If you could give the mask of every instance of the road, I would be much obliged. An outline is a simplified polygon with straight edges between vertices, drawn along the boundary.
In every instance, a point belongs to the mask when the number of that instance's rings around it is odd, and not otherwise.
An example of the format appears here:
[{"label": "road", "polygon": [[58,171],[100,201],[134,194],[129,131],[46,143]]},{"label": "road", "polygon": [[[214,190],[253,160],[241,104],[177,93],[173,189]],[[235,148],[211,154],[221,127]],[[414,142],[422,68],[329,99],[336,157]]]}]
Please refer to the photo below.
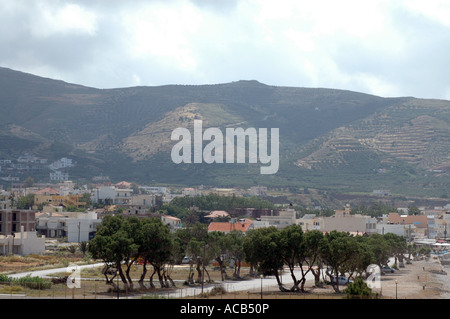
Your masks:
[{"label": "road", "polygon": [[[260,278],[248,280],[238,281],[229,281],[219,282],[215,285],[205,285],[203,292],[209,292],[215,286],[220,285],[224,287],[227,293],[230,293],[244,291],[261,291],[261,286],[263,291],[267,291],[269,287],[270,288],[277,287],[278,285],[275,277],[267,277],[262,279]],[[201,287],[196,287],[194,288],[188,287],[178,289],[178,291],[164,294],[170,298],[177,298],[191,296],[199,295],[202,291]],[[284,270],[281,279],[282,283],[285,283],[287,288],[290,288],[292,285],[292,278],[288,270]],[[310,280],[314,280],[313,274],[309,272],[306,277],[307,281]],[[297,278],[297,279],[301,278],[300,270],[294,272]]]},{"label": "road", "polygon": [[[25,272],[21,273],[12,274],[8,275],[9,277],[14,278],[22,278],[27,276],[27,275],[39,277],[44,277],[44,278],[50,275],[51,274],[69,272],[71,271],[70,265],[69,267],[57,268],[42,270]],[[104,266],[104,263],[94,263],[96,264],[82,265],[77,265],[78,269],[93,268],[97,267]]]},{"label": "road", "polygon": [[[243,291],[260,291],[262,286],[263,291],[267,291],[268,288],[278,286],[275,277],[266,277],[262,279],[258,278],[249,280],[237,281],[232,280],[217,283],[222,286],[223,286],[228,293]],[[41,277],[45,278],[50,276],[51,274],[68,272],[72,271],[70,267],[64,267],[62,268],[58,268],[34,271],[12,274],[8,276],[12,278],[22,278],[28,275]],[[160,294],[172,298],[177,298],[191,296],[199,295],[202,291],[200,286],[194,287],[185,287],[179,286],[180,288],[171,292]],[[284,270],[281,279],[283,283],[286,283],[286,287],[290,287],[292,284],[292,279],[289,270]],[[78,269],[94,268],[97,267],[104,266],[104,263],[95,263],[97,264],[79,265]],[[215,285],[209,285],[205,284],[202,292],[209,292]],[[308,272],[307,280],[313,280],[312,274]],[[301,278],[300,271],[295,272],[297,278]]]}]

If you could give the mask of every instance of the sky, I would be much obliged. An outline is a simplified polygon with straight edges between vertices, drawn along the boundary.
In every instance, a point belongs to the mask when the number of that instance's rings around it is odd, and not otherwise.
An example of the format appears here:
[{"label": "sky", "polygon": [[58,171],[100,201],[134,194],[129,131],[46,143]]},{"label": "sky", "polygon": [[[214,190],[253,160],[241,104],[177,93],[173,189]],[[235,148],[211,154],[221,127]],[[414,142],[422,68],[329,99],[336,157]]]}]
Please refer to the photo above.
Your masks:
[{"label": "sky", "polygon": [[411,96],[422,98],[450,99],[450,1],[426,0],[339,0],[318,0],[314,1],[290,0],[93,0],[68,1],[47,0],[0,0],[0,66],[37,75],[102,89],[138,86],[156,86],[170,84],[215,84],[243,80],[256,80],[264,84],[278,86],[331,88],[348,90],[388,97]]}]

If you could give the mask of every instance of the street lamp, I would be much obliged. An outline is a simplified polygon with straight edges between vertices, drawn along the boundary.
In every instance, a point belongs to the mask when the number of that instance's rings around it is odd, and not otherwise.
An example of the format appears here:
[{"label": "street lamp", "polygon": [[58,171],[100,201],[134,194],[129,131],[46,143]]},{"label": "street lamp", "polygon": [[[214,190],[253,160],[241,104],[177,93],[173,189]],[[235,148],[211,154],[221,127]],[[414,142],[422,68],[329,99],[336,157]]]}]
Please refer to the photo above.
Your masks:
[{"label": "street lamp", "polygon": [[261,299],[263,299],[263,276],[261,273],[260,277],[261,279]]},{"label": "street lamp", "polygon": [[117,270],[117,299],[119,299],[119,270]]},{"label": "street lamp", "polygon": [[398,280],[395,280],[396,290],[396,300],[397,298],[397,290]]}]

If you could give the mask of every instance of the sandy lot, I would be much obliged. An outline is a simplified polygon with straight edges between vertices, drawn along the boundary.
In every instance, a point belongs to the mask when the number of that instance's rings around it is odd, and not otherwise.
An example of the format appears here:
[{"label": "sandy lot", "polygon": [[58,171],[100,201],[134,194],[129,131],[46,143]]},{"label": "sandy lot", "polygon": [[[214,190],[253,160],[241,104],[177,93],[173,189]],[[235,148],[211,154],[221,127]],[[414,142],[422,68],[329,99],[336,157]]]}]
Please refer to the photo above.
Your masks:
[{"label": "sandy lot", "polygon": [[[441,271],[446,271],[437,259],[430,258],[426,260],[415,261],[400,268],[394,273],[389,273],[385,274],[380,277],[380,288],[373,288],[373,292],[378,292],[382,299],[440,299],[449,298],[450,291],[445,282],[449,282],[450,271],[448,275]],[[330,285],[327,285],[322,288],[312,288],[314,282],[307,280],[306,289],[308,293],[304,294],[292,293],[281,293],[276,286],[264,288],[264,299],[311,299],[334,299],[345,298],[345,294],[336,294]],[[254,299],[259,298],[260,293],[257,289],[252,291],[246,291],[230,293],[220,296],[211,296],[208,298]]]},{"label": "sandy lot", "polygon": [[[406,264],[404,268],[400,268],[393,274],[386,274],[381,277],[381,287],[380,291],[383,298],[391,298],[406,299],[442,299],[447,289],[445,283],[447,275],[442,272],[446,271],[437,259],[430,258],[427,260],[415,261],[410,264]],[[397,279],[397,284],[395,283]]]}]

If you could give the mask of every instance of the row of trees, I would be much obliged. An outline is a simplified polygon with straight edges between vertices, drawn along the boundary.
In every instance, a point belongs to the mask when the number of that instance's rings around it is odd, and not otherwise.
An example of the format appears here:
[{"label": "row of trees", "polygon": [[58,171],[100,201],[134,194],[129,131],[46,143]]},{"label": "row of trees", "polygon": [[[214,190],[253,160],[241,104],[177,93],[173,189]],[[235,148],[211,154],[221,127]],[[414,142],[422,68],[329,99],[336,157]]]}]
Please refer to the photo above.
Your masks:
[{"label": "row of trees", "polygon": [[[388,263],[389,257],[394,257],[402,264],[404,255],[409,250],[404,237],[389,233],[384,235],[376,234],[369,236],[353,236],[346,232],[333,231],[325,234],[317,230],[304,232],[299,225],[292,225],[280,230],[274,227],[255,229],[247,235],[244,242],[244,250],[247,261],[258,266],[259,271],[265,275],[275,275],[280,291],[305,291],[306,276],[310,272],[314,275],[316,286],[320,284],[321,278],[329,279],[335,290],[339,292],[339,283],[331,280],[331,277],[347,274],[348,278],[367,277],[367,270],[370,265],[377,265],[381,268]],[[292,284],[290,288],[285,288],[280,279],[280,269],[287,265],[292,278]],[[296,275],[294,271],[297,265],[301,275]],[[326,274],[322,273],[323,268]]]},{"label": "row of trees", "polygon": [[[314,274],[316,285],[320,284],[325,275],[329,277],[346,273],[352,278],[366,275],[367,266],[375,264],[381,268],[393,256],[402,261],[404,254],[408,252],[408,247],[404,238],[393,234],[362,236],[352,236],[345,232],[333,231],[325,234],[316,230],[304,232],[299,225],[292,225],[280,230],[274,227],[263,228],[251,230],[246,234],[236,231],[228,233],[218,232],[208,232],[206,225],[199,223],[173,232],[157,218],[140,219],[118,215],[105,217],[94,238],[89,241],[88,250],[94,259],[101,259],[105,263],[104,274],[107,282],[115,287],[114,279],[117,275],[128,289],[133,289],[133,282],[130,276],[130,271],[135,263],[143,264],[139,282],[140,288],[145,288],[144,281],[147,275],[149,264],[153,269],[148,282],[154,288],[153,278],[156,273],[161,287],[175,286],[170,276],[174,265],[180,263],[184,256],[191,256],[191,266],[187,281],[193,283],[211,279],[206,266],[213,260],[220,270],[222,280],[229,278],[225,265],[230,263],[235,266],[231,276],[241,278],[240,267],[245,260],[250,266],[250,275],[268,275],[275,276],[280,290],[304,292],[307,273]],[[282,267],[288,267],[292,278],[292,283],[282,283],[280,276]],[[337,292],[340,287],[332,282]],[[300,275],[294,271],[300,268]]]}]

